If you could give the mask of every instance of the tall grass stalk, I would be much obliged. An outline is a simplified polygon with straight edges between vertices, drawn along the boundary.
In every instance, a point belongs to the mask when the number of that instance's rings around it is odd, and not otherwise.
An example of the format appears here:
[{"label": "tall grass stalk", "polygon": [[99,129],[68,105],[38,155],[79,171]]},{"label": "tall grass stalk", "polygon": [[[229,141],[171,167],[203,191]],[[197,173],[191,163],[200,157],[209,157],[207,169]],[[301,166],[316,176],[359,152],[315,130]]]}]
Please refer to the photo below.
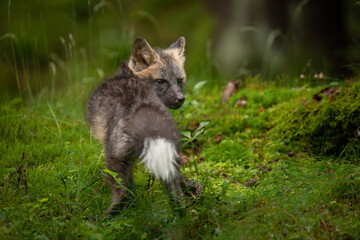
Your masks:
[{"label": "tall grass stalk", "polygon": [[47,105],[51,113],[51,115],[52,115],[57,127],[58,132],[58,136],[60,139],[61,135],[61,132],[62,134],[60,127],[59,122],[50,104],[47,102]]}]

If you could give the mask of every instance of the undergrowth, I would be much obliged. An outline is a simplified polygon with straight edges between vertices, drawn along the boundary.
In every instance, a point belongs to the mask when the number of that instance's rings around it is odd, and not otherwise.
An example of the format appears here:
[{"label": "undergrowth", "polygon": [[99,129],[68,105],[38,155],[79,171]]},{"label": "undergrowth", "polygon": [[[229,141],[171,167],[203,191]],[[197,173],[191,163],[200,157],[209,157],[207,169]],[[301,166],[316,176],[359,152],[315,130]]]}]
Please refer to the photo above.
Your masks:
[{"label": "undergrowth", "polygon": [[[360,175],[359,156],[360,114],[359,83],[327,85],[327,79],[314,78],[304,71],[303,78],[280,76],[265,83],[259,76],[246,76],[238,91],[221,105],[224,81],[214,74],[210,40],[204,44],[211,34],[212,18],[203,12],[201,3],[189,1],[186,8],[168,11],[178,5],[166,5],[164,12],[156,12],[158,4],[153,5],[156,15],[142,10],[142,1],[89,1],[79,1],[2,1],[0,11],[4,17],[0,39],[1,54],[0,59],[0,190],[0,239],[360,239]],[[105,180],[104,154],[101,145],[91,134],[85,118],[85,106],[91,91],[125,59],[129,56],[132,42],[137,34],[145,36],[155,46],[165,46],[165,40],[169,43],[179,37],[179,32],[185,33],[187,41],[186,64],[188,75],[185,104],[179,109],[172,112],[180,130],[185,133],[181,154],[186,163],[181,169],[187,177],[203,183],[203,191],[186,209],[186,214],[182,218],[173,212],[169,206],[167,193],[157,179],[152,185],[147,171],[139,164],[134,165],[136,200],[132,207],[113,217],[99,218],[110,204],[111,192]]]},{"label": "undergrowth", "polygon": [[[187,101],[181,109],[173,112],[180,130],[192,133],[198,128],[201,121],[210,121],[203,132],[192,140],[192,146],[184,145],[182,154],[191,160],[181,169],[186,176],[203,183],[203,192],[187,209],[183,219],[175,214],[169,206],[166,192],[158,180],[149,186],[149,175],[140,164],[135,166],[135,186],[137,197],[134,206],[115,217],[107,217],[94,222],[106,209],[110,201],[111,193],[105,181],[104,155],[100,143],[91,135],[85,119],[84,107],[91,90],[82,84],[50,98],[45,93],[30,101],[19,98],[9,99],[3,102],[0,108],[1,163],[0,174],[0,207],[0,233],[3,239],[87,238],[92,239],[298,239],[360,239],[360,177],[358,132],[359,122],[359,83],[341,85],[342,89],[332,97],[322,96],[320,102],[312,98],[324,88],[280,88],[252,83],[250,78],[247,85],[239,90],[223,104],[220,103],[222,89],[220,85],[208,87],[206,85],[194,92],[190,87],[187,92]],[[239,98],[246,100],[246,105],[236,105]]]}]

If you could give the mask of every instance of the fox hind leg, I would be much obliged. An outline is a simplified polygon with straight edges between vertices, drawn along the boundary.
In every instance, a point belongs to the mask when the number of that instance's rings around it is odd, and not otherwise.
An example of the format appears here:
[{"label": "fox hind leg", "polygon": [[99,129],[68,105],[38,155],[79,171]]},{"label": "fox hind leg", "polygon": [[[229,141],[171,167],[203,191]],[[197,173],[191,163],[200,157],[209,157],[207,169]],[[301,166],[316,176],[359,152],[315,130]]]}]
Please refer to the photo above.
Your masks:
[{"label": "fox hind leg", "polygon": [[202,183],[199,183],[193,180],[191,180],[187,179],[184,175],[181,175],[180,178],[182,192],[186,195],[193,197],[195,197],[199,196],[202,192],[203,191],[203,187]]},{"label": "fox hind leg", "polygon": [[172,180],[168,181],[162,181],[163,184],[167,190],[169,194],[169,198],[171,207],[181,215],[179,216],[183,216],[184,214],[184,198],[182,190],[181,182],[181,178],[179,176],[175,176]]},{"label": "fox hind leg", "polygon": [[[132,161],[124,162],[114,161],[117,162],[115,169],[112,163],[112,165],[107,164],[109,169],[114,172],[117,172],[116,180],[114,177],[108,174],[107,177],[108,183],[110,184],[112,191],[112,198],[111,203],[106,212],[105,215],[113,215],[118,214],[121,209],[125,209],[131,206],[131,205],[135,199],[135,194],[133,186],[133,178]],[[109,162],[114,162],[113,160]]]}]

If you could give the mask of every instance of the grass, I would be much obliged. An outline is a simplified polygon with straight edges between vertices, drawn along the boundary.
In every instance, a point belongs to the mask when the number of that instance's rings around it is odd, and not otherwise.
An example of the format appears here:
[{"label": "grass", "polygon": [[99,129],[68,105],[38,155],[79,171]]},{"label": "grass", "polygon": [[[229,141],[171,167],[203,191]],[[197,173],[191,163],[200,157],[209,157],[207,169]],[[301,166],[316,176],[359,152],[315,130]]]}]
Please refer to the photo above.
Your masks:
[{"label": "grass", "polygon": [[[304,239],[360,239],[360,167],[357,162],[348,161],[346,156],[322,156],[303,150],[300,145],[283,142],[282,138],[273,136],[271,118],[280,114],[285,104],[291,105],[294,99],[309,98],[320,88],[294,89],[260,85],[253,79],[248,79],[247,86],[237,92],[224,105],[220,105],[222,91],[220,86],[205,86],[191,95],[189,88],[186,105],[174,113],[180,130],[194,131],[201,119],[211,121],[204,131],[193,143],[190,150],[187,144],[183,149],[184,154],[194,154],[190,161],[183,169],[185,175],[204,184],[203,195],[187,209],[185,217],[181,218],[172,212],[169,206],[166,192],[158,181],[148,189],[148,175],[140,165],[135,165],[135,180],[137,197],[135,206],[113,218],[106,218],[97,222],[88,220],[89,216],[100,216],[109,205],[111,193],[105,182],[104,157],[100,143],[92,137],[84,117],[84,106],[91,89],[74,85],[73,90],[59,90],[59,96],[40,95],[26,102],[20,98],[9,99],[1,105],[0,130],[1,139],[0,149],[2,153],[0,173],[1,191],[0,232],[4,239],[43,238],[138,239]],[[246,106],[234,106],[240,96],[247,100]],[[10,174],[22,165],[26,167],[25,174],[21,169],[10,178]]]},{"label": "grass", "polygon": [[[3,2],[2,13],[8,19],[0,39],[0,73],[3,80],[0,85],[0,233],[1,239],[261,239],[360,239],[360,193],[359,138],[356,134],[359,126],[358,81],[351,85],[341,84],[342,92],[334,98],[325,98],[319,102],[312,100],[312,96],[328,85],[328,81],[310,76],[305,68],[300,72],[306,74],[304,79],[281,76],[264,83],[259,76],[246,76],[240,89],[224,103],[220,104],[225,80],[213,73],[210,43],[204,44],[211,31],[213,19],[200,10],[202,5],[198,2],[193,6],[190,1],[182,11],[164,11],[162,15],[157,5],[149,3],[151,12],[139,11],[141,1],[89,1],[85,3],[49,2],[23,3],[11,1]],[[128,57],[136,31],[148,33],[154,39],[174,40],[178,37],[177,25],[187,34],[187,66],[189,78],[186,88],[186,101],[180,109],[172,112],[180,130],[194,133],[201,122],[210,121],[204,131],[183,146],[182,153],[190,161],[181,169],[187,177],[203,183],[203,193],[186,211],[182,219],[170,209],[166,192],[158,180],[148,188],[149,175],[141,165],[135,165],[134,174],[137,199],[134,206],[116,216],[93,221],[94,217],[101,216],[110,203],[111,192],[105,181],[104,153],[100,144],[91,134],[85,118],[85,106],[91,92],[102,79],[112,73],[121,60]],[[341,140],[345,145],[332,151],[324,151],[334,145],[333,134],[338,134],[340,126],[344,129]],[[243,107],[235,105],[240,97],[247,102]],[[334,131],[322,135],[323,126]],[[165,30],[158,34],[160,22]],[[166,6],[177,10],[177,5]],[[313,139],[320,139],[315,145]],[[204,80],[203,84],[193,87]],[[194,18],[198,24],[194,26]]]}]

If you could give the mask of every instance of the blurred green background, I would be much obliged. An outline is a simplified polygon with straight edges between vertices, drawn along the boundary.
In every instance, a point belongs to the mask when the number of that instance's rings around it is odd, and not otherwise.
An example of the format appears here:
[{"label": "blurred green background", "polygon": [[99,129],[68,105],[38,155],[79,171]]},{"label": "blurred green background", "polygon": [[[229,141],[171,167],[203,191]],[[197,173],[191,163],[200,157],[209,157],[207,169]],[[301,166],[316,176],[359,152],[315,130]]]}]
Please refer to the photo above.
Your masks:
[{"label": "blurred green background", "polygon": [[60,0],[46,1],[42,0],[28,1],[2,0],[0,4],[0,87],[1,99],[22,95],[35,95],[42,91],[50,91],[77,81],[84,83],[96,81],[113,73],[118,65],[129,56],[132,43],[136,36],[144,36],[153,47],[165,48],[182,36],[186,37],[186,68],[190,82],[202,80],[227,80],[250,74],[261,74],[262,78],[270,81],[280,74],[295,76],[302,74],[314,74],[322,72],[327,76],[343,79],[358,73],[360,50],[360,2],[355,0],[340,1],[308,0],[238,0],[187,0],[179,1],[151,0],[147,1],[129,0]]}]

